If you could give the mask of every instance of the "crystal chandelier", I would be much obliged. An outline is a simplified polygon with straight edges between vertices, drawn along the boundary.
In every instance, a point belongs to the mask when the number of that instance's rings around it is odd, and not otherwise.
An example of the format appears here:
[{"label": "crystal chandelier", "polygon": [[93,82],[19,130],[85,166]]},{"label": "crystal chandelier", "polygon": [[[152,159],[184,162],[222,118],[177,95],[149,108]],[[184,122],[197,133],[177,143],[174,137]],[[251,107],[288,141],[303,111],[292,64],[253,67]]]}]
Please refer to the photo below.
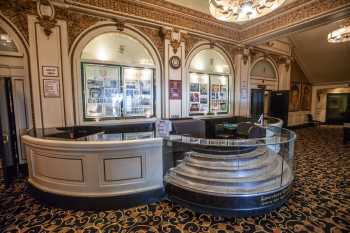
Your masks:
[{"label": "crystal chandelier", "polygon": [[337,43],[350,41],[350,19],[348,19],[346,23],[338,29],[328,34],[328,42],[331,43]]},{"label": "crystal chandelier", "polygon": [[234,22],[238,22],[250,20],[254,19],[267,14],[271,12],[281,6],[286,0],[209,0],[209,6],[210,12],[215,18],[223,21]]}]

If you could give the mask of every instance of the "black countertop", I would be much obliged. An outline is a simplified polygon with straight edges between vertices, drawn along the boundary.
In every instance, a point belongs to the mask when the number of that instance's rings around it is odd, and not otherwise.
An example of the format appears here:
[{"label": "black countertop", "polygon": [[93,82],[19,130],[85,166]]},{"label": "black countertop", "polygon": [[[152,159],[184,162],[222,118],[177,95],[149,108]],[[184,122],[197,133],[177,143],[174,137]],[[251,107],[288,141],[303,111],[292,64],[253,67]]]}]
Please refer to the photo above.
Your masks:
[{"label": "black countertop", "polygon": [[28,135],[36,138],[52,140],[71,141],[116,141],[131,140],[153,138],[155,137],[155,133],[154,124],[134,124],[136,125],[108,126],[79,126],[69,127],[47,128],[38,128],[30,130],[27,133]]}]

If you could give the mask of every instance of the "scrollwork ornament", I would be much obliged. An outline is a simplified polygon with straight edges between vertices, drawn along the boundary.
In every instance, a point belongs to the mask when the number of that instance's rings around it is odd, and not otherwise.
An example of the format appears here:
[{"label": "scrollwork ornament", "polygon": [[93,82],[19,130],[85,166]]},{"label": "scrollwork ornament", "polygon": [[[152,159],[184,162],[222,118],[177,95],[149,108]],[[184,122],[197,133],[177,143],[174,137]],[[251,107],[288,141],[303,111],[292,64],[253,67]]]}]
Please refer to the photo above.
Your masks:
[{"label": "scrollwork ornament", "polygon": [[[55,9],[53,4],[51,0],[37,0],[37,12],[38,16],[37,18],[39,22],[39,25],[43,28],[45,35],[49,37],[52,33],[52,29],[56,26],[57,21],[55,18]],[[45,11],[44,8],[45,6],[47,10],[48,8],[49,10],[50,11]]]}]

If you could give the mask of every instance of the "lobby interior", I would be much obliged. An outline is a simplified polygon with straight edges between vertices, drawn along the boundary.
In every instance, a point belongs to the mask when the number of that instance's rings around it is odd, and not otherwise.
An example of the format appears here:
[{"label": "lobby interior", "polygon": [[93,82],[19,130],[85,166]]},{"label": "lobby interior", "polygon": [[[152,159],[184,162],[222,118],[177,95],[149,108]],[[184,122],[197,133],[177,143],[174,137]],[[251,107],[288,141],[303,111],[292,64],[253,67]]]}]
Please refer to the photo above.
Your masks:
[{"label": "lobby interior", "polygon": [[259,232],[350,232],[350,0],[10,0],[0,0],[0,232]]}]

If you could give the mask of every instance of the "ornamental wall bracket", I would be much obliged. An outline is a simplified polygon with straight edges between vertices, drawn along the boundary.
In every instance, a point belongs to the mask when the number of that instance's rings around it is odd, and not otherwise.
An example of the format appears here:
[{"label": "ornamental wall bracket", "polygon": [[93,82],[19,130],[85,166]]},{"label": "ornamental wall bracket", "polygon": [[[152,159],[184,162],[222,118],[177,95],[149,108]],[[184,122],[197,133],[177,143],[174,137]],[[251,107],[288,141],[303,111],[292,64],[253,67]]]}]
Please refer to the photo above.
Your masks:
[{"label": "ornamental wall bracket", "polygon": [[176,54],[181,45],[182,42],[185,42],[187,35],[187,34],[176,29],[161,28],[159,32],[160,37],[164,39],[170,40],[170,45],[171,45],[173,49],[173,53]]},{"label": "ornamental wall bracket", "polygon": [[39,22],[39,25],[43,28],[45,35],[49,37],[52,33],[52,29],[56,26],[57,21],[55,18],[55,9],[53,4],[51,0],[37,0],[36,5],[37,3],[37,12],[38,16],[37,18]]},{"label": "ornamental wall bracket", "polygon": [[116,25],[116,29],[121,32],[123,32],[125,28],[125,23],[127,22],[117,19],[114,20],[114,21]]},{"label": "ornamental wall bracket", "polygon": [[280,57],[278,61],[279,64],[284,64],[287,72],[288,72],[291,66],[292,60],[292,58],[286,57]]},{"label": "ornamental wall bracket", "polygon": [[242,48],[242,56],[244,65],[248,65],[247,64],[249,60],[250,52],[250,48]]},{"label": "ornamental wall bracket", "polygon": [[214,49],[215,47],[215,41],[210,41],[210,44],[209,45],[210,49]]}]

